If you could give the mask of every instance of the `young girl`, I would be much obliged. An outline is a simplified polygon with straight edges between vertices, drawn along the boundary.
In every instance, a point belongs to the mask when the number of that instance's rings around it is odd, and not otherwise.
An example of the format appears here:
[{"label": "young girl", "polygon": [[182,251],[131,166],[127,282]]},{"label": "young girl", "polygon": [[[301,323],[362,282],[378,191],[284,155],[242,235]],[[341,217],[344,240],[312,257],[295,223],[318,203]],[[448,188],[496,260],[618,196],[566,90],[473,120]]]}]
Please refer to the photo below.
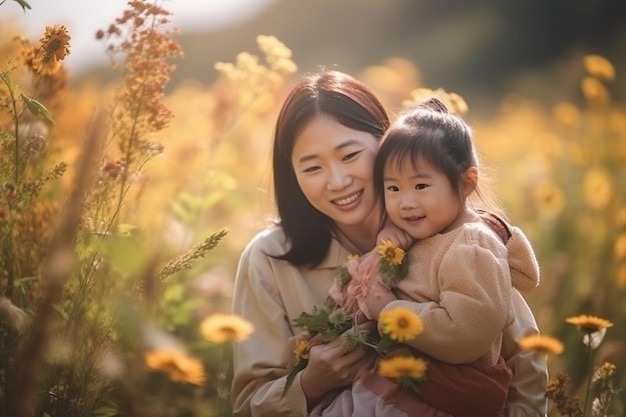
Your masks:
[{"label": "young girl", "polygon": [[[418,315],[423,323],[423,333],[404,343],[434,361],[439,361],[437,372],[425,385],[442,382],[437,378],[486,378],[482,397],[475,398],[475,409],[455,409],[453,398],[438,404],[439,411],[422,407],[416,399],[400,392],[397,386],[371,372],[362,374],[352,393],[342,396],[321,413],[328,416],[344,415],[347,408],[353,415],[386,416],[439,416],[443,410],[456,416],[504,416],[507,386],[512,375],[501,359],[503,329],[512,321],[512,286],[525,292],[538,284],[537,264],[529,244],[518,228],[504,228],[514,233],[502,239],[484,220],[484,209],[500,211],[486,201],[479,209],[470,204],[470,197],[482,195],[478,189],[478,160],[472,141],[471,131],[462,119],[449,113],[441,101],[434,98],[402,114],[383,137],[374,165],[375,189],[384,199],[387,218],[416,240],[407,253],[409,271],[407,278],[397,281],[393,289],[387,288],[376,276],[379,254],[374,250],[360,258],[357,265],[352,260],[348,269],[357,283],[371,283],[358,303],[361,311],[369,320],[378,320],[382,312],[401,307],[409,309]],[[506,245],[510,243],[528,247],[530,255],[510,269]],[[443,364],[473,366],[468,368],[447,367]],[[350,298],[337,295],[334,287],[336,301]],[[494,392],[486,383],[493,384]]]}]

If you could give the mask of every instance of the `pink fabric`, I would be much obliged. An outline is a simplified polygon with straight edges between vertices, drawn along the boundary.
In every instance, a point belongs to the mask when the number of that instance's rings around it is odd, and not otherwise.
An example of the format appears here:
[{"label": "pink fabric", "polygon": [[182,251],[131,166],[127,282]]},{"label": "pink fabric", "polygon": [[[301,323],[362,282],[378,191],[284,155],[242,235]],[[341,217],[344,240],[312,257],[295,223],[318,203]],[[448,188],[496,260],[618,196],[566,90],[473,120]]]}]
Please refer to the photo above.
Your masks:
[{"label": "pink fabric", "polygon": [[378,264],[379,256],[375,251],[371,251],[359,258],[347,261],[345,265],[352,278],[342,291],[337,279],[333,284],[329,290],[329,295],[336,303],[344,308],[348,314],[357,313],[360,309],[368,318],[372,317],[364,302],[367,296],[368,289],[378,277]]}]

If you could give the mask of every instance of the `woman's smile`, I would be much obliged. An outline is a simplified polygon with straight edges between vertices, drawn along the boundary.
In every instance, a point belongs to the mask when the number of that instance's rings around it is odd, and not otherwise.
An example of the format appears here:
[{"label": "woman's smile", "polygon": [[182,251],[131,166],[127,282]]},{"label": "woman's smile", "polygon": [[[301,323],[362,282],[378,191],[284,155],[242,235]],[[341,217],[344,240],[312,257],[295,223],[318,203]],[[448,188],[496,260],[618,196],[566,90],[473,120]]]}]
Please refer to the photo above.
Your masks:
[{"label": "woman's smile", "polygon": [[359,191],[346,197],[344,197],[337,199],[331,200],[334,204],[340,207],[344,208],[349,205],[357,201],[364,191],[362,190]]}]

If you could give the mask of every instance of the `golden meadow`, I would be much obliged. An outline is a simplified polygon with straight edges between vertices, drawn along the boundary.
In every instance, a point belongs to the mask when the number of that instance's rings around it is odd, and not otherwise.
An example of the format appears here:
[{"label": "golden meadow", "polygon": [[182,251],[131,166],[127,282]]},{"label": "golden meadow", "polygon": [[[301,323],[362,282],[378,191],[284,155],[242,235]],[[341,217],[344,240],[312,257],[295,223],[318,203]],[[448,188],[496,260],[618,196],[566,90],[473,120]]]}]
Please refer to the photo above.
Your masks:
[{"label": "golden meadow", "polygon": [[[62,26],[43,27],[41,39],[24,39],[19,29],[3,24],[0,33],[0,359],[0,416],[229,416],[230,346],[253,332],[245,321],[228,314],[237,258],[244,245],[272,214],[269,164],[273,123],[284,95],[299,74],[288,47],[275,37],[262,35],[250,42],[253,48],[205,70],[219,72],[219,80],[208,86],[187,82],[168,92],[167,84],[182,51],[168,25],[169,12],[148,1],[131,1],[115,22],[97,34],[110,56],[116,80],[106,85],[87,80],[72,88],[62,60],[71,52],[71,34]],[[624,416],[625,398],[626,276],[626,106],[612,99],[611,82],[620,76],[606,57],[589,55],[575,65],[581,81],[570,88],[581,97],[580,102],[543,103],[519,97],[504,97],[496,115],[487,120],[472,119],[471,104],[441,86],[422,86],[418,68],[401,57],[391,58],[354,75],[371,85],[393,112],[425,94],[436,94],[462,107],[467,104],[484,164],[492,168],[493,183],[511,221],[524,229],[535,247],[541,268],[541,285],[527,296],[546,339],[528,348],[550,356],[550,415],[593,416]]]}]

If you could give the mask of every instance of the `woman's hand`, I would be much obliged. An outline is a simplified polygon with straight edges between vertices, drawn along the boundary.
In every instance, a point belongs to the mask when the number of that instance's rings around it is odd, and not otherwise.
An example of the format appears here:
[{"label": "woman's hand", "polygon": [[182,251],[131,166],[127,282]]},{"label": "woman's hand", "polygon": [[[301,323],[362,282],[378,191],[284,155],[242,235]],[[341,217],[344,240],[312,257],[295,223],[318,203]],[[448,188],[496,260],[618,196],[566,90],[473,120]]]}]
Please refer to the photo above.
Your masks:
[{"label": "woman's hand", "polygon": [[377,237],[377,245],[381,244],[383,240],[390,240],[402,249],[406,250],[413,244],[414,240],[408,233],[398,227],[393,223],[387,219],[384,226],[380,231]]},{"label": "woman's hand", "polygon": [[309,352],[309,361],[301,376],[301,385],[310,407],[316,404],[327,392],[339,387],[352,385],[359,369],[373,365],[376,357],[360,347],[349,352],[346,348],[342,336],[326,344],[312,346]]}]

